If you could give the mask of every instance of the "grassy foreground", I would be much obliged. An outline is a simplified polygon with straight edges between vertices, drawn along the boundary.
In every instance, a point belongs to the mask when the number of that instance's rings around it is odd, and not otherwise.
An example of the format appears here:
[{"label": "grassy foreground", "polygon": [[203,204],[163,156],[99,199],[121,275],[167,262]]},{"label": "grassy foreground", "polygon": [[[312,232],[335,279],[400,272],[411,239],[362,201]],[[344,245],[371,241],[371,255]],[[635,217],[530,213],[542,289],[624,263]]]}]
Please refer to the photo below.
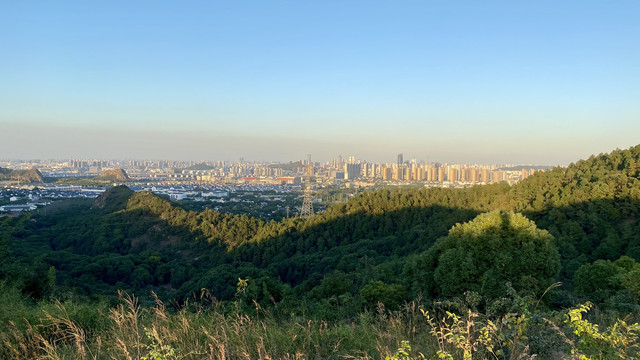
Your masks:
[{"label": "grassy foreground", "polygon": [[[640,325],[627,318],[622,320],[593,311],[588,304],[560,313],[531,313],[527,309],[536,305],[525,301],[507,306],[521,311],[505,312],[505,303],[493,306],[493,311],[486,307],[483,313],[473,310],[473,300],[431,304],[428,312],[414,302],[405,305],[400,311],[388,312],[381,303],[376,312],[363,312],[350,320],[330,323],[307,316],[273,314],[279,310],[268,311],[257,307],[249,315],[232,307],[238,303],[217,303],[214,299],[186,305],[170,312],[158,298],[154,306],[141,307],[135,298],[120,292],[120,303],[115,306],[57,301],[49,303],[27,304],[20,300],[20,293],[5,291],[1,298],[0,327],[0,358],[7,359],[305,359],[605,359],[627,359],[640,357],[638,337]],[[601,324],[602,328],[584,318],[587,314]]]}]

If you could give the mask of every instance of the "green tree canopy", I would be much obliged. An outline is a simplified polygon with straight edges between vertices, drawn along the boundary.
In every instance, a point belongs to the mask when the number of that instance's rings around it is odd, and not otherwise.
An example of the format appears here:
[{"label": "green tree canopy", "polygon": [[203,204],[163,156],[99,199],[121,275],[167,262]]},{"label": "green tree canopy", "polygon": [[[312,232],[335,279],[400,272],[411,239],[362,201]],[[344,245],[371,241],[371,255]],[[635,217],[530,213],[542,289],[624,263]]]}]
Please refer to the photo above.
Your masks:
[{"label": "green tree canopy", "polygon": [[592,301],[599,305],[612,305],[616,308],[623,300],[628,303],[636,304],[640,298],[640,264],[628,256],[623,256],[614,262],[607,260],[597,260],[590,264],[586,264],[580,267],[576,272],[573,281],[575,289],[575,293],[586,300]]},{"label": "green tree canopy", "polygon": [[448,297],[461,295],[468,291],[474,291],[489,297],[495,297],[505,295],[507,281],[517,290],[539,295],[556,279],[560,269],[560,258],[552,237],[547,231],[538,229],[534,223],[522,215],[509,211],[494,211],[479,215],[472,221],[454,226],[446,237],[437,240],[433,247],[424,253],[421,265],[425,271],[412,273],[426,274],[425,284],[430,294],[436,297],[443,296]]}]

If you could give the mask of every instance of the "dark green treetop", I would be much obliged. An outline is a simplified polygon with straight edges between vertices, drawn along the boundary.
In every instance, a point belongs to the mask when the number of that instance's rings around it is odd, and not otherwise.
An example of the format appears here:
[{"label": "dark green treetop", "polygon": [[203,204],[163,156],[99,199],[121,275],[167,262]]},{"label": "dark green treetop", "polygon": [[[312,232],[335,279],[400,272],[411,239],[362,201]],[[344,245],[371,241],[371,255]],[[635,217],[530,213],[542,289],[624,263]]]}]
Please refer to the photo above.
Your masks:
[{"label": "dark green treetop", "polygon": [[447,297],[463,295],[467,291],[474,291],[488,297],[496,297],[505,295],[508,281],[518,291],[528,292],[534,295],[541,295],[555,280],[560,269],[560,258],[552,237],[547,231],[538,229],[534,223],[522,215],[509,211],[497,211],[478,215],[473,221],[455,225],[446,237],[437,240],[433,247],[424,254],[427,270],[426,284],[431,295],[437,297]]}]

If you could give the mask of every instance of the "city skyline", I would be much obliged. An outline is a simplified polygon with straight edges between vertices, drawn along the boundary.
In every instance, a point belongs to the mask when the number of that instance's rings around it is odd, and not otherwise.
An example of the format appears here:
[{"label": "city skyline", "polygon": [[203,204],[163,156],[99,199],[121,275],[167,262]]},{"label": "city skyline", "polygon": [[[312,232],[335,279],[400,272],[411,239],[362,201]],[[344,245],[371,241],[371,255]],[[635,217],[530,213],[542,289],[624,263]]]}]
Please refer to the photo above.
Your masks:
[{"label": "city skyline", "polygon": [[637,145],[640,128],[640,48],[636,46],[639,29],[640,2],[624,1],[613,4],[591,1],[517,3],[504,1],[444,3],[409,1],[400,4],[372,1],[306,3],[294,2],[195,3],[115,2],[97,4],[74,1],[55,2],[14,2],[3,6],[0,77],[0,158],[33,159],[65,158],[202,160],[207,159],[287,162],[310,154],[324,162],[337,154],[352,155],[374,162],[394,162],[398,152],[409,158],[452,163],[497,163],[563,165],[594,155]]},{"label": "city skyline", "polygon": [[339,156],[328,162],[314,162],[311,158],[311,154],[307,154],[307,159],[293,163],[281,164],[247,162],[240,158],[238,162],[216,161],[199,162],[193,161],[142,160],[105,160],[79,159],[32,161],[7,161],[0,159],[0,166],[16,170],[17,172],[3,170],[0,178],[6,185],[11,183],[20,185],[21,180],[29,182],[45,182],[44,178],[80,179],[79,182],[95,180],[108,179],[128,182],[132,181],[148,185],[150,181],[159,184],[212,183],[268,185],[299,185],[303,182],[319,183],[323,185],[335,185],[345,181],[368,187],[383,183],[391,184],[422,183],[428,187],[438,186],[459,187],[481,183],[493,183],[505,181],[512,184],[537,172],[549,170],[549,166],[513,166],[513,164],[461,164],[429,163],[415,159],[403,161],[402,154],[398,154],[397,163],[374,163],[351,156],[344,158]]}]

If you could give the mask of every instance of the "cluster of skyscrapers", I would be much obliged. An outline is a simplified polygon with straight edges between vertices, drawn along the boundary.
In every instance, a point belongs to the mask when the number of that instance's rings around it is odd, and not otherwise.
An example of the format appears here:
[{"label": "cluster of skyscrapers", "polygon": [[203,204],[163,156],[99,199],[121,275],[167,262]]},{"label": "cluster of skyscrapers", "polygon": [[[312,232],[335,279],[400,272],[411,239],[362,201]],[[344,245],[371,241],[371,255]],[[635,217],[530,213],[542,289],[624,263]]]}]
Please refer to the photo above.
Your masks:
[{"label": "cluster of skyscrapers", "polygon": [[445,183],[460,183],[469,184],[503,182],[501,181],[514,182],[527,177],[540,169],[528,168],[516,169],[510,168],[506,165],[450,164],[421,162],[414,159],[410,161],[404,161],[403,154],[397,154],[397,163],[371,163],[356,159],[351,155],[345,163],[341,156],[326,164],[317,164],[315,175],[338,179],[353,180],[358,179],[381,180],[387,182],[400,182],[423,181]]}]

